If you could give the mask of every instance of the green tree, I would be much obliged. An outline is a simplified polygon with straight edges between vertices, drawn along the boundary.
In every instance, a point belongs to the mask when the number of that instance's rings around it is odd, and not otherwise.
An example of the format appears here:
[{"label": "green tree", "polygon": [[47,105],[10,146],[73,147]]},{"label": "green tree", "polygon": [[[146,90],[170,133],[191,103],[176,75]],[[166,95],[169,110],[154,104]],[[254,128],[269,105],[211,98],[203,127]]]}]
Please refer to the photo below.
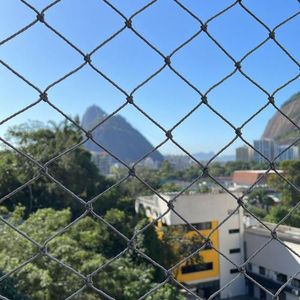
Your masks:
[{"label": "green tree", "polygon": [[[195,252],[202,247],[204,242],[202,237],[196,232],[191,230],[185,225],[175,225],[171,226],[163,226],[162,230],[163,234],[163,239],[162,237],[163,244],[166,249],[171,249],[171,253],[168,255],[167,268],[173,267],[176,264],[191,254]],[[186,265],[190,265],[199,264],[203,261],[199,251],[183,263]],[[179,269],[177,267],[174,271],[175,276],[177,276]]]},{"label": "green tree", "polygon": [[[116,245],[111,244],[112,233],[101,221],[93,220],[90,216],[81,219],[67,230],[54,238],[47,243],[47,253],[85,276],[91,273],[107,262],[107,259],[116,255],[107,249],[111,245],[112,249],[116,249]],[[14,285],[18,293],[23,294],[35,300],[65,299],[84,285],[84,281],[75,274],[42,253],[31,262],[27,264],[14,274],[15,281]],[[93,284],[116,299],[129,300],[137,299],[150,290],[155,284],[155,271],[153,266],[145,261],[141,262],[133,259],[133,255],[127,254],[107,265],[93,277]],[[34,240],[42,244],[51,236],[66,226],[71,223],[71,211],[66,209],[59,211],[51,209],[39,209],[25,220],[23,218],[25,208],[17,207],[7,220]],[[0,268],[5,272],[12,270],[37,253],[39,248],[6,225],[0,225]],[[124,216],[120,211],[112,210],[106,213],[105,218],[111,222],[117,227],[123,222]],[[103,298],[88,288],[75,299],[83,299],[94,300]],[[175,291],[165,291],[166,295],[174,296]],[[5,294],[10,291],[6,287]],[[169,300],[178,298],[164,298]]]},{"label": "green tree", "polygon": [[250,211],[251,212],[257,217],[261,219],[264,219],[265,218],[267,214],[266,210],[263,209],[259,207],[252,205],[247,205],[247,207]]},{"label": "green tree", "polygon": [[178,290],[169,284],[165,284],[165,285],[157,290],[147,297],[147,300],[162,300],[166,299],[183,300],[187,298],[177,292],[179,291]]},{"label": "green tree", "polygon": [[163,182],[171,178],[174,171],[169,161],[168,160],[164,160],[159,170],[159,176],[160,178]]},{"label": "green tree", "polygon": [[[16,280],[15,282],[14,278],[6,278],[5,280],[1,281],[0,286],[0,295],[2,295],[6,297],[11,300],[28,300],[30,299],[23,295],[18,292],[16,286]],[[0,278],[5,274],[0,271]]]},{"label": "green tree", "polygon": [[[268,184],[275,190],[281,194],[281,203],[276,206],[271,208],[269,213],[266,217],[266,221],[277,223],[283,219],[289,212],[300,200],[300,194],[297,190],[300,186],[300,161],[284,161],[280,163],[279,168],[284,171],[283,175],[291,184],[282,179],[276,174],[270,176]],[[297,227],[300,227],[300,213],[298,208],[285,220],[284,224]]]},{"label": "green tree", "polygon": [[220,164],[219,162],[215,162],[210,165],[209,170],[210,175],[215,176],[213,177],[220,176],[225,176],[226,169],[224,165]]},{"label": "green tree", "polygon": [[256,188],[258,189],[254,189],[248,196],[248,201],[252,204],[260,207],[261,208],[266,210],[266,212],[268,212],[270,208],[274,203],[273,199],[270,196],[270,191],[264,188]]},{"label": "green tree", "polygon": [[281,193],[282,199],[282,204],[290,207],[296,205],[300,200],[300,193],[292,186],[293,185],[298,188],[300,187],[300,161],[284,161],[280,163],[279,168],[284,171],[283,175],[292,185],[287,182],[282,179],[276,174],[272,175],[269,180],[269,184],[276,190]]},{"label": "green tree", "polygon": [[[265,218],[265,220],[269,222],[276,223],[280,222],[290,211],[290,208],[284,205],[279,205],[271,208],[269,213]],[[298,210],[296,210],[289,216],[283,224],[300,228],[300,214]]]},{"label": "green tree", "polygon": [[[74,216],[78,216],[84,210],[84,206],[74,197],[62,189],[59,185],[49,178],[40,170],[38,166],[23,156],[16,153],[13,149],[8,148],[0,152],[0,198],[4,197],[34,177],[40,174],[38,179],[21,190],[4,203],[11,210],[19,203],[26,208],[26,215],[40,208],[49,207],[59,209],[70,207]],[[39,123],[33,123],[25,124],[9,129],[7,137],[19,150],[31,156],[40,163],[44,164],[82,141],[82,133],[75,125],[63,122],[57,126],[52,122],[50,126]],[[97,168],[91,160],[91,154],[82,147],[78,147],[53,161],[47,165],[49,174],[75,194],[84,200],[88,200],[107,189],[113,183],[100,175]],[[99,209],[107,198],[116,200],[110,192],[95,203],[95,208]]]},{"label": "green tree", "polygon": [[171,182],[163,184],[160,188],[159,191],[164,193],[169,192],[179,192],[184,188],[181,188],[178,184]]},{"label": "green tree", "polygon": [[197,165],[193,165],[191,166],[185,170],[181,178],[184,180],[191,182],[192,181],[199,177],[202,173],[202,169],[198,166]]}]

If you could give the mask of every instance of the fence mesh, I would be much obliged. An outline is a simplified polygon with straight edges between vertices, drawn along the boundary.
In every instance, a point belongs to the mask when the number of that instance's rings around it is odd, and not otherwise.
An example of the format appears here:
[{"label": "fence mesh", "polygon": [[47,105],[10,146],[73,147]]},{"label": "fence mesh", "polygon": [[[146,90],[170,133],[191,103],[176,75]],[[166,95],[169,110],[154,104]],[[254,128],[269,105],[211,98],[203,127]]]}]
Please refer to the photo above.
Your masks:
[{"label": "fence mesh", "polygon": [[[66,299],[74,299],[87,288],[91,288],[104,299],[115,299],[93,284],[93,277],[126,253],[130,249],[138,254],[155,267],[163,271],[165,275],[165,279],[138,299],[144,299],[167,283],[174,285],[184,290],[195,299],[203,299],[175,278],[173,272],[176,268],[202,249],[208,244],[238,270],[236,277],[207,298],[213,299],[234,282],[238,277],[243,276],[258,286],[275,299],[286,286],[297,276],[300,271],[283,284],[275,294],[259,283],[247,273],[246,267],[250,260],[261,251],[272,241],[276,241],[300,258],[300,255],[293,250],[278,237],[276,230],[299,206],[299,201],[276,226],[272,228],[253,213],[246,204],[245,198],[268,173],[272,171],[295,191],[300,192],[299,187],[294,184],[282,173],[276,169],[276,159],[291,147],[299,142],[299,138],[287,148],[271,160],[251,144],[243,135],[243,128],[268,107],[272,107],[299,130],[299,126],[276,105],[276,94],[299,78],[299,73],[295,76],[271,92],[265,88],[253,77],[243,70],[243,63],[266,43],[270,41],[274,43],[287,58],[299,69],[299,62],[280,42],[276,36],[276,31],[300,15],[299,10],[276,26],[271,28],[249,9],[244,1],[237,0],[205,21],[202,20],[179,0],[174,0],[175,4],[189,17],[195,20],[198,25],[198,30],[170,53],[164,53],[139,32],[139,28],[135,26],[135,18],[143,13],[155,4],[158,0],[151,1],[128,17],[108,0],[101,0],[106,6],[117,14],[120,20],[120,28],[90,52],[86,54],[47,21],[47,13],[55,9],[56,5],[64,0],[55,0],[40,11],[28,2],[24,0],[20,0],[25,9],[33,11],[37,16],[34,20],[10,36],[0,42],[0,47],[17,37],[38,24],[43,24],[48,31],[59,38],[82,59],[82,63],[50,84],[44,90],[37,86],[8,63],[0,59],[0,64],[33,89],[38,95],[36,101],[14,113],[0,122],[0,126],[43,102],[82,131],[84,138],[80,143],[60,153],[46,163],[42,163],[35,158],[26,153],[4,138],[0,137],[1,142],[38,168],[38,174],[16,189],[0,199],[0,203],[4,203],[21,190],[32,184],[41,177],[45,177],[77,201],[85,208],[85,212],[70,224],[41,243],[36,241],[5,218],[0,217],[1,222],[5,224],[22,236],[39,249],[36,254],[0,278],[0,283],[42,255],[82,279],[82,286]],[[124,98],[123,104],[90,130],[85,129],[52,102],[48,92],[67,78],[80,71],[84,67],[89,67],[113,87],[123,94]],[[89,215],[104,223],[122,239],[127,242],[127,248],[88,275],[79,272],[69,265],[53,256],[46,248],[49,242],[68,230],[82,218]],[[100,149],[105,151],[128,170],[128,174],[101,194],[86,202],[53,176],[48,167],[61,157],[73,151],[87,141],[93,141]],[[107,192],[126,181],[129,177],[139,181],[154,194],[167,204],[168,210],[143,228],[138,230],[130,239],[93,210],[94,203]],[[126,163],[98,142],[93,135],[94,130],[106,122],[115,115],[123,110],[127,106],[131,106],[141,114],[164,133],[166,139],[132,165]],[[93,63],[93,55],[108,44],[124,31],[130,31],[161,59],[161,66],[145,80],[128,92]],[[192,90],[198,94],[200,100],[198,104],[192,109],[171,128],[165,128],[144,110],[139,105],[135,100],[135,94],[166,68],[170,70]],[[187,253],[185,259],[168,269],[161,265],[135,246],[136,238],[160,220],[171,210],[191,229],[195,231],[204,241],[203,245],[193,253]],[[147,178],[143,178],[137,174],[135,168],[141,161],[160,148],[167,142],[171,142],[193,160],[201,170],[201,175],[173,197],[169,202],[147,182]],[[209,235],[205,236],[176,211],[176,199],[187,191],[189,187],[202,178],[209,178],[235,199],[237,204],[236,209],[213,230]],[[208,37],[232,63],[232,71],[205,91],[201,91],[188,79],[176,69],[172,62],[173,57],[186,46],[201,35]],[[173,131],[183,123],[196,111],[205,107],[226,124],[230,126],[235,136],[230,142],[221,149],[205,164],[200,162],[173,137]],[[240,139],[268,162],[268,167],[264,175],[239,197],[210,174],[210,165],[212,161],[236,141]],[[241,265],[236,264],[224,253],[210,243],[210,236],[241,208],[256,220],[270,233],[269,240]],[[238,127],[237,127],[211,104],[209,100],[209,95],[212,91],[232,77],[235,73],[239,73],[256,88],[265,95],[265,104]],[[265,30],[265,39],[239,59],[233,57],[210,31],[210,24],[234,8],[242,10],[247,14],[260,26]],[[8,299],[1,295],[0,299]]]}]

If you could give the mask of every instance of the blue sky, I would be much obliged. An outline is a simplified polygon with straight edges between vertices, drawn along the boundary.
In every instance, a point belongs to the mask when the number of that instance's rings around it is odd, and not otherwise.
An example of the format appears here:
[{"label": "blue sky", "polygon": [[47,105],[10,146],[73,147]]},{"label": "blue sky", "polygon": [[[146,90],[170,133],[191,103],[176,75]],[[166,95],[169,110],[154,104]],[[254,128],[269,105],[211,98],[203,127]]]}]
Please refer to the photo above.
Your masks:
[{"label": "blue sky", "polygon": [[[42,90],[50,84],[81,64],[83,60],[81,56],[42,24],[38,23],[28,30],[0,47],[0,58]],[[85,53],[89,52],[123,26],[123,19],[101,0],[63,0],[46,12],[46,21]],[[92,58],[95,66],[113,80],[128,93],[163,65],[163,59],[129,30],[126,30],[95,53]],[[162,72],[134,94],[135,103],[167,129],[171,127],[200,101],[199,95],[169,69],[165,68]],[[89,105],[96,104],[109,113],[124,103],[125,96],[86,65],[80,71],[54,87],[48,91],[50,101],[71,116],[82,115]],[[159,0],[149,8],[133,19],[133,27],[163,53],[167,55],[199,30],[199,24],[171,0]],[[203,32],[190,43],[176,53],[172,59],[172,66],[204,93],[213,85],[235,69],[233,64]],[[237,127],[268,101],[266,95],[242,76],[237,73],[208,94],[209,103]],[[237,60],[267,37],[267,31],[247,14],[238,5],[210,23],[208,28],[211,35]],[[205,107],[201,108],[174,131],[174,138],[189,151],[193,153],[201,151],[217,151],[234,137],[232,129]],[[245,72],[271,93],[277,88],[298,74],[300,69],[270,40],[261,48],[245,60],[242,67]],[[0,121],[22,108],[38,99],[38,93],[19,79],[0,64]],[[271,28],[297,12],[300,8],[298,0],[243,0],[244,4]],[[0,4],[0,42],[35,19],[35,13],[18,0],[2,0]],[[300,15],[276,31],[276,38],[299,62],[300,50]],[[161,131],[132,107],[127,106],[121,113],[131,124],[145,135],[154,146],[160,143],[164,137]],[[62,116],[43,102],[28,111],[0,126],[0,136],[4,135],[7,127],[31,120],[62,120]],[[182,0],[181,3],[185,5],[202,20],[205,21],[232,3],[226,0]],[[250,141],[260,137],[268,120],[275,110],[269,107],[244,128],[244,137]],[[148,2],[139,0],[109,1],[128,17]],[[296,92],[300,91],[299,78],[276,94],[276,103],[280,105]],[[40,10],[51,2],[43,0],[27,1]],[[169,143],[160,150],[164,153],[182,153]],[[237,142],[225,152],[234,154],[234,148],[242,144]]]}]

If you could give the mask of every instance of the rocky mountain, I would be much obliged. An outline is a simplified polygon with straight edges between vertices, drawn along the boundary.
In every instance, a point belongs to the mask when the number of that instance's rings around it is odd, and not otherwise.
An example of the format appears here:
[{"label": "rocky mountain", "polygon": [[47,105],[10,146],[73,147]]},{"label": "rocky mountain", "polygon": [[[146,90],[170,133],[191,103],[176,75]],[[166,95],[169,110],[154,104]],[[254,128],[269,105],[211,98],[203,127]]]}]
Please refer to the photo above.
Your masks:
[{"label": "rocky mountain", "polygon": [[[139,131],[134,128],[120,115],[115,115],[96,128],[93,132],[94,139],[108,150],[119,158],[128,163],[134,162],[153,149],[153,147],[150,143]],[[87,130],[89,130],[104,119],[107,115],[102,109],[95,105],[88,107],[82,118],[82,126]],[[86,150],[92,151],[101,152],[101,149],[91,141],[85,143]],[[157,151],[156,151],[149,155],[154,161],[163,161],[163,156]]]},{"label": "rocky mountain", "polygon": [[[264,132],[262,138],[268,138],[273,139],[282,144],[289,144],[296,140],[295,139],[300,137],[299,130],[288,120],[284,116],[277,111],[274,116],[270,119]],[[290,99],[283,104],[281,108],[282,112],[290,118],[298,125],[300,125],[300,92],[291,97]]]}]

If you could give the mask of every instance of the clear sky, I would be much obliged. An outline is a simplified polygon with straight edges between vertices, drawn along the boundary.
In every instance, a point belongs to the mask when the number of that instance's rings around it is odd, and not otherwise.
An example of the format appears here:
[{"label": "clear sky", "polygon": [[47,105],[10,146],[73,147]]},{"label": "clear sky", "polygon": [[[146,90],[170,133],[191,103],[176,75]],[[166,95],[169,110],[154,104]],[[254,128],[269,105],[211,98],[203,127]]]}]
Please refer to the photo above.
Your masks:
[{"label": "clear sky", "polygon": [[[42,90],[47,86],[82,63],[83,58],[42,24],[38,23],[28,30],[0,47],[0,58]],[[48,11],[45,16],[47,22],[84,52],[89,52],[123,26],[124,22],[122,18],[101,0],[63,0]],[[129,30],[126,30],[95,53],[92,58],[94,65],[129,93],[138,85],[163,65],[163,59]],[[199,95],[166,67],[162,72],[134,94],[135,102],[152,117],[167,129],[171,127],[200,101]],[[125,96],[86,65],[80,71],[49,90],[49,99],[67,114],[73,116],[82,114],[89,105],[96,104],[109,113],[125,102]],[[133,27],[163,53],[167,55],[199,30],[199,24],[171,0],[159,0],[133,20]],[[235,69],[233,64],[203,32],[190,43],[176,53],[172,59],[172,65],[204,94],[210,87]],[[237,60],[267,37],[268,31],[237,6],[209,23],[209,33]],[[209,103],[238,127],[267,101],[267,96],[237,72],[235,75],[208,94]],[[205,107],[202,107],[174,131],[174,138],[192,153],[202,151],[217,151],[234,137],[232,129]],[[299,74],[299,68],[271,41],[270,41],[245,60],[242,67],[245,72],[270,92]],[[0,64],[0,121],[22,108],[38,99],[38,93],[19,79]],[[297,0],[243,0],[244,4],[271,28],[299,11],[300,5]],[[18,0],[0,0],[0,42],[35,19],[35,13]],[[300,15],[276,30],[276,38],[299,62],[300,54]],[[132,125],[143,133],[154,146],[160,143],[164,137],[161,131],[129,105],[121,113]],[[0,135],[5,135],[6,127],[32,120],[62,120],[62,116],[42,102],[23,114],[0,126]],[[181,0],[183,4],[204,21],[235,1],[224,0]],[[250,141],[260,137],[268,120],[274,114],[274,109],[268,108],[244,128],[244,137]],[[122,13],[128,17],[148,2],[140,0],[110,0]],[[300,91],[299,78],[276,94],[276,102],[280,105],[296,92]],[[44,0],[27,0],[39,10],[51,2]],[[182,153],[169,143],[160,150],[164,153]],[[234,153],[234,148],[242,143],[237,141],[226,153]]]}]

